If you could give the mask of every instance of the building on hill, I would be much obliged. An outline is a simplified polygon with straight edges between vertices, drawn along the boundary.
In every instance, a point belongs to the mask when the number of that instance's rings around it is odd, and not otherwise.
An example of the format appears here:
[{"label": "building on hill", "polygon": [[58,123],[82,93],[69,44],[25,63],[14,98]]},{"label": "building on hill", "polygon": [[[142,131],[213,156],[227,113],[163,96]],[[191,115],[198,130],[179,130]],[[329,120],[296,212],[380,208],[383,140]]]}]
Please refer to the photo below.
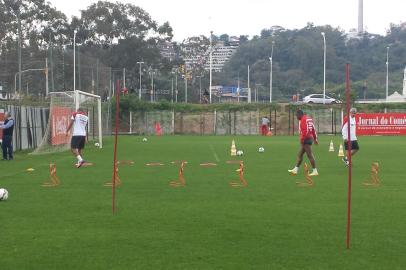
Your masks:
[{"label": "building on hill", "polygon": [[[220,42],[216,44],[213,48],[212,59],[212,70],[215,72],[221,72],[224,66],[229,60],[238,48],[239,46],[239,39],[236,37],[230,37],[228,42]],[[205,67],[205,71],[210,69],[210,61],[209,50],[206,55]]]},{"label": "building on hill", "polygon": [[175,60],[177,57],[173,42],[171,42],[165,41],[158,44],[158,48],[160,52],[162,57],[170,60],[171,61]]}]

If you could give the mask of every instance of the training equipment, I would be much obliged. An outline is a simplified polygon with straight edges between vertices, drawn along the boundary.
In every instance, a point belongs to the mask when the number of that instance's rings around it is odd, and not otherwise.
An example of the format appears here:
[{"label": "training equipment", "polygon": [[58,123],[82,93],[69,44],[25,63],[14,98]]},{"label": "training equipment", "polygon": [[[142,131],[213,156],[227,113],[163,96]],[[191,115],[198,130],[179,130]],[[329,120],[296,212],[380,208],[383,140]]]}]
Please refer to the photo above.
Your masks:
[{"label": "training equipment", "polygon": [[50,175],[49,179],[42,184],[43,187],[55,187],[60,185],[60,180],[58,176],[57,175],[57,170],[56,163],[50,163],[49,166],[49,171]]},{"label": "training equipment", "polygon": [[343,145],[341,143],[340,145],[338,155],[338,157],[344,157]]},{"label": "training equipment", "polygon": [[120,185],[121,185],[121,179],[119,177],[118,171],[119,171],[117,166],[115,169],[115,173],[113,172],[112,180],[105,182],[104,185],[106,187],[112,187],[114,182],[114,184],[115,188],[116,187]]},{"label": "training equipment", "polygon": [[4,201],[8,199],[8,191],[6,189],[2,188],[0,188],[0,201]]},{"label": "training equipment", "polygon": [[237,156],[243,156],[244,152],[242,150],[238,150],[236,153]]},{"label": "training equipment", "polygon": [[334,145],[332,139],[329,146],[329,152],[334,152],[335,150],[334,149]]},{"label": "training equipment", "polygon": [[148,139],[144,137],[142,140],[143,142],[147,142],[148,140]]},{"label": "training equipment", "polygon": [[184,161],[182,161],[180,166],[178,176],[178,180],[171,181],[169,184],[170,186],[175,187],[184,187],[186,184],[184,176],[184,169],[186,162]]},{"label": "training equipment", "polygon": [[232,140],[231,151],[231,156],[236,156],[237,154],[237,152],[235,142],[236,141]]},{"label": "training equipment", "polygon": [[97,147],[101,146],[100,145],[100,144],[96,142],[95,145]]},{"label": "training equipment", "polygon": [[259,153],[263,153],[265,151],[264,147],[259,147],[258,151]]},{"label": "training equipment", "polygon": [[306,182],[296,182],[297,185],[301,187],[309,187],[314,185],[314,183],[309,172],[309,169],[307,163],[305,163],[304,166],[304,173]]},{"label": "training equipment", "polygon": [[38,146],[34,151],[33,154],[53,153],[68,150],[70,147],[70,142],[71,134],[67,134],[66,131],[71,119],[72,114],[79,108],[83,109],[89,118],[89,121],[87,127],[87,136],[88,140],[94,140],[98,143],[100,148],[102,148],[102,122],[101,99],[99,96],[77,90],[76,91],[56,92],[49,92],[50,104],[48,125],[44,136]]},{"label": "training equipment", "polygon": [[238,171],[239,179],[239,183],[237,182],[229,182],[230,186],[235,187],[247,187],[248,185],[248,184],[244,177],[244,165],[242,161],[240,163],[239,169],[236,170],[237,173]]},{"label": "training equipment", "polygon": [[371,174],[369,179],[367,179],[367,182],[364,182],[363,185],[368,186],[379,186],[381,182],[380,181],[378,174],[379,170],[379,163],[377,162],[373,162],[371,168]]}]

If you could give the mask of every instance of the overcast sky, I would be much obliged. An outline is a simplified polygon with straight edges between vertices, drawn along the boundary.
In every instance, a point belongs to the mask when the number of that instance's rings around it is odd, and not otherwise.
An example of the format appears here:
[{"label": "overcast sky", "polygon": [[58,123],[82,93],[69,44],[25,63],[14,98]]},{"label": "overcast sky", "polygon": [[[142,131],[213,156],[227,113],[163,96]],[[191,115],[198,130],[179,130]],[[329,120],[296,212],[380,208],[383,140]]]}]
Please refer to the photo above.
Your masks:
[{"label": "overcast sky", "polygon": [[[262,29],[277,25],[290,29],[303,28],[308,22],[312,22],[316,25],[324,25],[329,24],[335,27],[339,26],[346,31],[352,28],[357,28],[358,8],[358,0],[232,0],[150,0],[121,0],[121,2],[131,3],[141,7],[150,14],[152,18],[159,23],[169,21],[174,30],[174,40],[180,41],[187,37],[202,34],[208,36],[211,30],[217,35],[225,33],[232,35],[258,35]],[[368,32],[384,35],[390,23],[406,22],[406,0],[364,0],[364,27]],[[53,6],[65,13],[68,17],[75,15],[79,16],[81,10],[96,2],[96,0],[49,0]]]}]

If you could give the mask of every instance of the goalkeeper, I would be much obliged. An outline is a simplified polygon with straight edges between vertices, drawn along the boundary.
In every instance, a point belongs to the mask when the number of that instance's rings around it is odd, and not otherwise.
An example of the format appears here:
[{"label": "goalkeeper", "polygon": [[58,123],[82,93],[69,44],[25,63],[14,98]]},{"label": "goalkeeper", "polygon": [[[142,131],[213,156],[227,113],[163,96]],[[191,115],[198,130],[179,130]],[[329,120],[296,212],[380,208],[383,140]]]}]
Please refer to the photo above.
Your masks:
[{"label": "goalkeeper", "polygon": [[69,131],[73,128],[71,143],[71,151],[77,159],[76,168],[80,168],[85,162],[82,156],[82,152],[85,146],[86,138],[86,129],[88,122],[88,116],[84,113],[82,109],[79,108],[76,112],[72,114],[71,118],[71,122],[70,122],[66,132],[66,136],[69,136]]}]

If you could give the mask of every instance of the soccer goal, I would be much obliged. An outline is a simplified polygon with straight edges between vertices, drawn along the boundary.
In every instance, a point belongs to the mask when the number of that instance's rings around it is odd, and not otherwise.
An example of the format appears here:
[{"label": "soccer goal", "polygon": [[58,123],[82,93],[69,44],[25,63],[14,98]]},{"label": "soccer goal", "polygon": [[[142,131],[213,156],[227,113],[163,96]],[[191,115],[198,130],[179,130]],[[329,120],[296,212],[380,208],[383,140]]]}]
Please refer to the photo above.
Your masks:
[{"label": "soccer goal", "polygon": [[102,115],[101,100],[100,96],[84,92],[79,90],[74,91],[58,92],[49,92],[50,104],[48,124],[41,142],[38,147],[34,150],[33,154],[53,153],[68,150],[70,147],[70,141],[71,137],[66,135],[66,131],[73,113],[80,108],[88,115],[89,119],[87,127],[87,140],[98,144],[98,147],[102,148]]}]

